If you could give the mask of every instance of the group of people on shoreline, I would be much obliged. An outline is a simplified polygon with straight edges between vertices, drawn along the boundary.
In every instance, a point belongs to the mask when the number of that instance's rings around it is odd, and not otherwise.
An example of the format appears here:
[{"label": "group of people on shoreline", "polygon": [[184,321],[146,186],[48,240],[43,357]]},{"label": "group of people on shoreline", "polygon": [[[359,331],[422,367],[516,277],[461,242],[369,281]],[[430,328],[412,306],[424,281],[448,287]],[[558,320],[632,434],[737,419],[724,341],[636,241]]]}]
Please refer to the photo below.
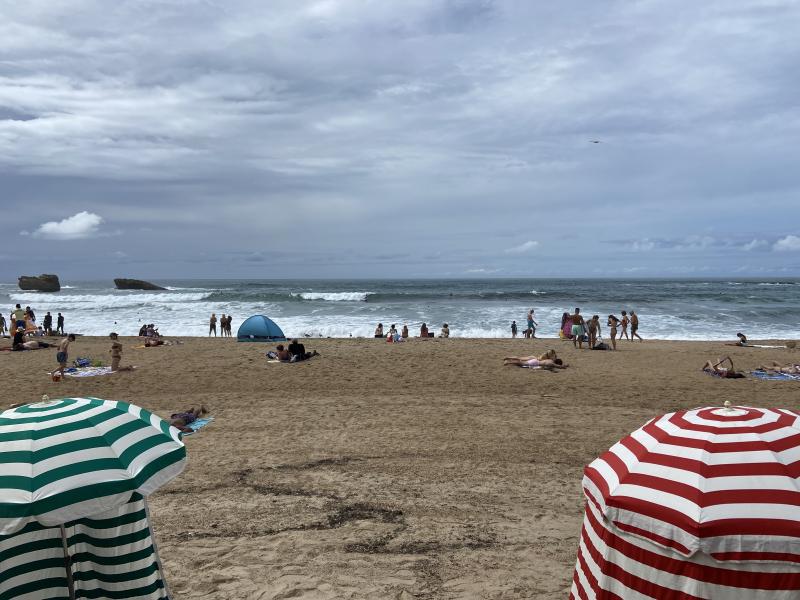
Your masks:
[{"label": "group of people on shoreline", "polygon": [[221,317],[217,318],[216,313],[212,313],[209,322],[209,336],[213,335],[217,338],[217,325],[219,321],[219,324],[221,337],[232,337],[232,332],[231,328],[232,320],[232,315],[221,314]]},{"label": "group of people on shoreline", "polygon": [[[600,341],[602,337],[602,329],[599,315],[593,315],[588,321],[581,313],[580,308],[576,307],[573,313],[563,312],[558,336],[564,339],[571,339],[576,348],[582,349],[585,341],[590,349],[607,349],[606,345]],[[621,313],[621,319],[612,314],[608,315],[607,320],[611,342],[611,349],[616,350],[616,341],[624,337],[630,341],[636,338],[642,341],[641,337],[638,333],[639,319],[635,311],[630,311],[630,317],[624,309]],[[535,320],[535,309],[530,309],[526,317],[526,329],[522,332],[524,337],[530,339],[537,339],[535,334],[539,323]],[[515,319],[511,324],[511,337],[516,338],[518,334],[518,327]],[[627,330],[630,324],[630,336]],[[618,334],[618,326],[621,330]]]},{"label": "group of people on shoreline", "polygon": [[[406,341],[410,337],[408,325],[404,324],[401,330],[398,330],[396,324],[391,324],[387,333],[384,333],[384,327],[382,323],[378,323],[373,336],[381,339],[385,338],[387,342],[393,343]],[[433,332],[429,331],[427,324],[423,322],[420,327],[418,338],[427,339],[436,336]],[[443,323],[438,337],[443,338],[450,338],[450,329],[448,323]]]},{"label": "group of people on shoreline", "polygon": [[21,329],[24,336],[42,336],[65,335],[64,328],[64,316],[59,312],[57,318],[55,331],[53,328],[53,317],[49,311],[45,314],[41,325],[37,325],[35,313],[31,307],[27,305],[24,310],[18,302],[10,312],[8,322],[2,314],[0,314],[0,335],[14,335]]}]

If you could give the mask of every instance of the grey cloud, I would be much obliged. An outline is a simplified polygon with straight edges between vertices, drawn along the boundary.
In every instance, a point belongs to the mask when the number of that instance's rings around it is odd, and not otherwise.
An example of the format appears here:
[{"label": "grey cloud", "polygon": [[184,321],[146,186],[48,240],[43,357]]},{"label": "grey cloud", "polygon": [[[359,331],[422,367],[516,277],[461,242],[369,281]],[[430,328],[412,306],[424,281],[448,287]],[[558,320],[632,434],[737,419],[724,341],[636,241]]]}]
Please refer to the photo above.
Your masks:
[{"label": "grey cloud", "polygon": [[[340,264],[354,275],[381,274],[380,262],[393,264],[398,274],[460,272],[474,268],[531,275],[530,255],[502,251],[530,239],[540,242],[536,257],[557,260],[570,272],[637,267],[628,263],[632,249],[653,273],[692,266],[702,252],[717,270],[730,269],[723,250],[743,251],[756,239],[773,245],[786,235],[783,211],[796,199],[800,178],[794,166],[800,119],[796,104],[800,8],[791,2],[714,1],[681,5],[665,2],[542,5],[523,1],[413,0],[402,2],[276,0],[268,6],[254,0],[224,2],[118,2],[113,11],[97,0],[63,4],[42,1],[0,7],[0,181],[10,201],[33,209],[9,217],[14,231],[33,231],[40,224],[85,210],[104,216],[116,238],[77,243],[68,253],[78,271],[87,252],[97,255],[119,251],[143,261],[162,255],[217,275],[219,258],[232,247],[246,254],[229,260],[231,277],[262,265],[270,276],[325,276],[327,265]],[[23,253],[46,266],[49,254],[31,237],[0,240],[1,254]],[[786,268],[797,268],[796,252],[774,254]],[[680,266],[658,258],[666,249],[673,251]],[[174,276],[170,262],[162,262],[163,276]],[[751,252],[769,251],[760,243]]]}]

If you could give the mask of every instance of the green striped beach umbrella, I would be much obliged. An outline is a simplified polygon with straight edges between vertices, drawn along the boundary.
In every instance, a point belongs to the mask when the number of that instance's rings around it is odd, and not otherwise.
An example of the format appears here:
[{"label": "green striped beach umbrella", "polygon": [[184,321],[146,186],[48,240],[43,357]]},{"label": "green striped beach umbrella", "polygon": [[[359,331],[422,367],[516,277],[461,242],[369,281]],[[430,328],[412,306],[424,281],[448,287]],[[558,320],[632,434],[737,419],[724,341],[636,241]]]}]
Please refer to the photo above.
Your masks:
[{"label": "green striped beach umbrella", "polygon": [[71,398],[26,405],[0,413],[0,599],[134,598],[152,600],[168,598],[153,537],[150,530],[145,497],[178,475],[185,466],[186,454],[179,432],[165,421],[134,404],[90,398]]}]

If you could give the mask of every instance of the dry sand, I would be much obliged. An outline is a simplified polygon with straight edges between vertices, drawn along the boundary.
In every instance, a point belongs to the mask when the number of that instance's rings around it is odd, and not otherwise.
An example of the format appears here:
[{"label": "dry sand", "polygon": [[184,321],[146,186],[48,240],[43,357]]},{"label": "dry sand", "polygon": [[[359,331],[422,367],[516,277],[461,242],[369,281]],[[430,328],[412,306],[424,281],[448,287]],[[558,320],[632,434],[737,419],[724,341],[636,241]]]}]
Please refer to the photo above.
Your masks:
[{"label": "dry sand", "polygon": [[[216,421],[186,441],[190,461],[184,474],[150,498],[154,524],[168,580],[176,599],[412,599],[567,598],[583,510],[580,484],[584,465],[649,418],[668,411],[725,402],[800,409],[800,383],[715,379],[698,371],[705,359],[730,354],[739,368],[752,369],[765,360],[800,360],[800,351],[736,348],[713,342],[622,342],[619,352],[575,351],[570,343],[556,340],[417,340],[394,345],[371,339],[310,341],[306,346],[322,355],[302,365],[268,364],[263,353],[273,347],[218,339],[189,339],[181,346],[137,349],[138,340],[125,338],[123,364],[137,364],[136,372],[53,383],[46,372],[54,366],[55,350],[0,354],[0,407],[41,397],[93,396],[137,403],[163,416],[202,403],[211,408]],[[552,347],[572,366],[567,371],[553,373],[501,366],[504,355],[541,352]],[[108,339],[79,338],[70,354],[108,360]]]}]

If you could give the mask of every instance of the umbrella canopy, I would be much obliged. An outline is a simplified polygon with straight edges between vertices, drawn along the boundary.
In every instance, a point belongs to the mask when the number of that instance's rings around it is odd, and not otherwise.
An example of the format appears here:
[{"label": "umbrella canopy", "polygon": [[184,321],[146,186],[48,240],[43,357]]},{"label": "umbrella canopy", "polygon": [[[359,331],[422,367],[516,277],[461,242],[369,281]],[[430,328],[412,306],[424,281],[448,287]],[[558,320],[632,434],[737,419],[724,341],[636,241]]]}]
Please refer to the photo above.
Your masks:
[{"label": "umbrella canopy", "polygon": [[710,407],[668,414],[653,420],[618,443],[586,468],[583,483],[587,504],[571,598],[796,598],[800,589],[800,489],[796,480],[800,473],[800,415],[792,411],[746,407]]},{"label": "umbrella canopy", "polygon": [[71,398],[26,405],[0,413],[0,598],[52,599],[59,598],[136,598],[140,600],[162,600],[168,596],[155,543],[150,530],[145,497],[180,473],[186,464],[185,449],[178,431],[160,418],[135,405],[92,398]]},{"label": "umbrella canopy", "polygon": [[55,526],[108,511],[128,502],[134,492],[146,496],[179,474],[185,466],[186,454],[179,432],[157,416],[135,405],[92,398],[68,398],[26,405],[0,413],[0,535],[12,534],[34,521],[45,526]]}]

